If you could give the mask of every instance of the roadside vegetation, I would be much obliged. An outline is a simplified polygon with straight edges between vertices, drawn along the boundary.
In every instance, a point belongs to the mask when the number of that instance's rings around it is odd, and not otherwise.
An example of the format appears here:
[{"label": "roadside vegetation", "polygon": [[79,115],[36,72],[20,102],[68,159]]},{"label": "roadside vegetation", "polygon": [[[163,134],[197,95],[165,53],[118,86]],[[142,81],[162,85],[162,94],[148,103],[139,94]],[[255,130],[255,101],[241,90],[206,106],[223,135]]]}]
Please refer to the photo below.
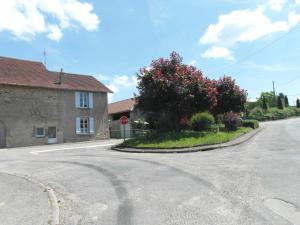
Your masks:
[{"label": "roadside vegetation", "polygon": [[250,102],[246,103],[245,112],[246,110],[245,116],[250,119],[254,119],[260,121],[266,121],[283,119],[300,116],[300,103],[299,99],[297,99],[296,104],[296,106],[290,106],[288,97],[282,93],[276,96],[274,92],[263,92],[258,100],[254,102]]},{"label": "roadside vegetation", "polygon": [[145,118],[148,124],[147,127],[152,132],[133,139],[127,140],[123,145],[131,147],[142,148],[172,148],[189,147],[227,142],[258,127],[258,122],[253,120],[246,121],[242,121],[241,116],[245,109],[245,105],[247,100],[247,92],[239,87],[232,78],[228,76],[224,76],[217,80],[210,79],[203,74],[202,71],[193,66],[184,64],[182,57],[175,52],[172,52],[169,58],[161,58],[153,61],[150,66],[141,69],[137,75],[138,79],[138,84],[137,88],[139,92],[136,98],[137,108],[144,112]]},{"label": "roadside vegetation", "polygon": [[223,131],[217,132],[201,131],[203,132],[195,131],[169,132],[163,133],[157,133],[153,134],[143,137],[132,139],[127,140],[123,145],[128,147],[141,148],[156,148],[165,149],[174,148],[193,147],[198,146],[215,144],[227,142],[240,136],[252,130],[252,128],[241,127],[236,130],[232,132]]}]

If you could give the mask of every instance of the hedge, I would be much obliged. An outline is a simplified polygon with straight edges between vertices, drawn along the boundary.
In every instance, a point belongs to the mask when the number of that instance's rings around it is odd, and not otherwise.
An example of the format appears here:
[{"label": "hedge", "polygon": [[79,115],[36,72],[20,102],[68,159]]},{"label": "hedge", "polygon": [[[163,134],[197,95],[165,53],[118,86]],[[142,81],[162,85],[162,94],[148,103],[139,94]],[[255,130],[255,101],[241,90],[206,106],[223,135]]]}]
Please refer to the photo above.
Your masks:
[{"label": "hedge", "polygon": [[243,127],[249,127],[255,129],[257,129],[259,126],[259,122],[256,120],[243,120],[242,123]]}]

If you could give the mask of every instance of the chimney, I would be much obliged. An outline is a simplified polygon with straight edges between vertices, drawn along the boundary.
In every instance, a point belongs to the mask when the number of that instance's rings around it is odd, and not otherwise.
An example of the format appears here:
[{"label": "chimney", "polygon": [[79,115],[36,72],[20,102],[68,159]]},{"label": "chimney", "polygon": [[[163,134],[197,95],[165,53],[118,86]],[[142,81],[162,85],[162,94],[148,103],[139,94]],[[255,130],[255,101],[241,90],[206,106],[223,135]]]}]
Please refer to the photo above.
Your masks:
[{"label": "chimney", "polygon": [[61,68],[61,70],[59,74],[58,80],[58,84],[62,84],[62,80],[63,82],[62,78],[63,72],[63,68]]}]

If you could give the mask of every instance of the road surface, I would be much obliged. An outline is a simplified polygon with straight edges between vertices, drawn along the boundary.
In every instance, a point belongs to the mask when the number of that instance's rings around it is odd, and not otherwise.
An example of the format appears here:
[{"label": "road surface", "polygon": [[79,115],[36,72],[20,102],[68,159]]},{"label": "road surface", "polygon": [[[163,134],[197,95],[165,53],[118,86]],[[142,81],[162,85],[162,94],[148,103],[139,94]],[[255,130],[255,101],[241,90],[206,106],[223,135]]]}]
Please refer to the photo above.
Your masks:
[{"label": "road surface", "polygon": [[181,154],[135,154],[116,152],[109,150],[114,140],[106,141],[0,150],[0,225],[45,225],[49,224],[74,225],[180,225],[220,225],[224,224],[279,225],[300,224],[300,118],[262,124],[264,130],[247,142],[241,145],[224,149],[204,152]]}]

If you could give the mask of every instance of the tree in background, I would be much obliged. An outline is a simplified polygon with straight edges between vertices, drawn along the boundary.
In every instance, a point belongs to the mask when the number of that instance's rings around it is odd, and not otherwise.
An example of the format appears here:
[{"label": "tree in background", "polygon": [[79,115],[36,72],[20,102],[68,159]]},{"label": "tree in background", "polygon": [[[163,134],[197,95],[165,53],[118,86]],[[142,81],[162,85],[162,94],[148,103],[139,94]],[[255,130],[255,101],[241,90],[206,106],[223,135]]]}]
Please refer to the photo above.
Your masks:
[{"label": "tree in background", "polygon": [[285,107],[289,107],[289,101],[287,96],[286,94],[284,98],[285,106]]},{"label": "tree in background", "polygon": [[277,99],[277,108],[280,109],[284,109],[284,98],[281,98],[283,97],[279,95]]},{"label": "tree in background", "polygon": [[276,96],[273,91],[269,91],[271,92],[262,92],[260,98],[258,100],[259,105],[262,106],[263,104],[263,99],[264,99],[269,107],[276,107],[277,105],[277,101]]},{"label": "tree in background", "polygon": [[228,76],[225,76],[216,81],[217,97],[217,103],[214,108],[213,111],[215,115],[217,114],[221,114],[232,111],[233,112],[238,113],[243,111],[244,109],[245,104],[247,100],[247,92],[239,87],[239,86],[235,84],[235,80]]},{"label": "tree in background", "polygon": [[262,109],[266,111],[268,110],[268,104],[265,98],[263,96],[262,101]]},{"label": "tree in background", "polygon": [[299,108],[300,108],[300,100],[298,98],[296,101],[296,107]]},{"label": "tree in background", "polygon": [[143,111],[148,113],[147,121],[153,124],[155,128],[169,130],[179,130],[181,121],[186,118],[197,112],[209,110],[217,104],[217,91],[215,85],[215,81],[210,80],[203,75],[201,71],[192,66],[183,64],[180,55],[175,52],[172,52],[169,59],[162,58],[152,61],[150,67],[141,69],[137,75],[138,79],[138,84],[137,88],[139,92],[137,99],[137,107]]}]

